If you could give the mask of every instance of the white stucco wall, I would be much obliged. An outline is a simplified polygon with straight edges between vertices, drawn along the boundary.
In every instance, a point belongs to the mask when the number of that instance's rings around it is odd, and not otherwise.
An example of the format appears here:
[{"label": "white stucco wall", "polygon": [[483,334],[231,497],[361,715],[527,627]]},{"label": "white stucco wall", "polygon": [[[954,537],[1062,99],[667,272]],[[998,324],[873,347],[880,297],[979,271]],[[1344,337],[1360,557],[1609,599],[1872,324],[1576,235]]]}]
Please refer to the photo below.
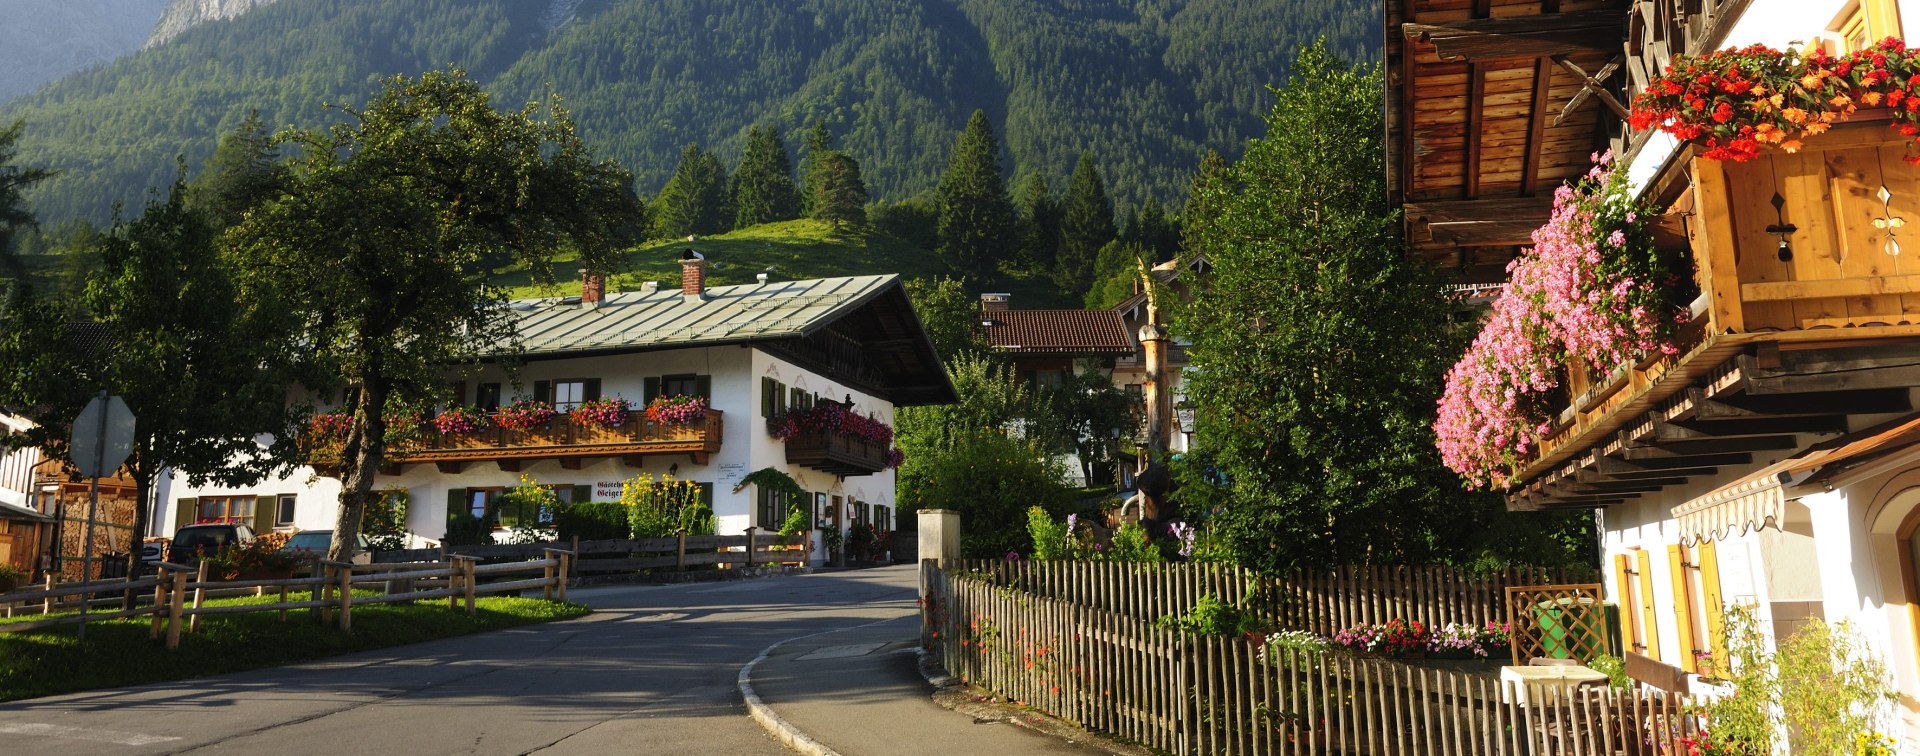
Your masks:
[{"label": "white stucco wall", "polygon": [[[455,489],[513,486],[525,475],[543,484],[593,486],[593,500],[617,500],[621,482],[641,474],[657,476],[673,471],[678,479],[714,484],[714,509],[720,534],[738,534],[754,523],[756,496],[753,490],[732,491],[743,475],[768,466],[782,469],[808,490],[894,508],[894,470],[842,480],[830,474],[788,465],[783,444],[769,435],[760,411],[762,375],[838,401],[851,395],[857,410],[893,425],[891,402],[849,387],[752,348],[729,346],[534,362],[524,365],[517,376],[520,386],[529,387],[536,381],[578,378],[600,378],[602,396],[622,396],[638,404],[643,397],[645,377],[694,373],[711,377],[712,407],[724,413],[722,445],[704,464],[695,464],[689,454],[646,455],[637,469],[618,459],[587,459],[578,470],[565,469],[557,459],[526,462],[518,472],[503,470],[491,462],[468,463],[459,473],[442,473],[434,464],[406,464],[399,475],[379,477],[376,487],[402,487],[410,493],[409,527],[420,543],[437,540],[444,534],[448,491]],[[335,479],[314,477],[310,468],[301,468],[290,475],[248,487],[193,486],[179,479],[162,482],[160,533],[170,533],[180,524],[173,521],[179,499],[227,494],[260,496],[262,506],[272,494],[298,493],[295,524],[299,530],[333,528],[341,484]],[[475,385],[487,382],[505,383],[503,403],[516,395],[503,369],[491,367],[464,378],[471,398]]]}]

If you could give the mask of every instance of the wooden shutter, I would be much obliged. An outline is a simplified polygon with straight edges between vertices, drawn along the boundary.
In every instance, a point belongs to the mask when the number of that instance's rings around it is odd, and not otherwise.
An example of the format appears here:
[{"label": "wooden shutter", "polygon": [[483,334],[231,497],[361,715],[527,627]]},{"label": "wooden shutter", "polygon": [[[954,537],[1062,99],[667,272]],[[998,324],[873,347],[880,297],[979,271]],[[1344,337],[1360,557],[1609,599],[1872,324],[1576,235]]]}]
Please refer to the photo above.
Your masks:
[{"label": "wooden shutter", "polygon": [[1705,650],[1697,645],[1691,613],[1694,596],[1688,576],[1688,567],[1683,547],[1678,544],[1671,544],[1667,548],[1673,594],[1673,601],[1676,620],[1676,638],[1681,657],[1678,661],[1681,668],[1690,673],[1698,673],[1697,653]]},{"label": "wooden shutter", "polygon": [[794,388],[787,393],[786,398],[790,410],[796,410],[802,408],[803,400],[805,393],[802,389]]},{"label": "wooden shutter", "polygon": [[175,530],[193,524],[196,518],[197,506],[197,499],[191,498],[182,498],[176,500],[176,509],[174,525]]},{"label": "wooden shutter", "polygon": [[601,396],[602,379],[598,378],[588,378],[583,380],[582,397],[582,401],[590,401],[599,399]]},{"label": "wooden shutter", "polygon": [[253,528],[256,534],[274,532],[279,499],[276,496],[255,497]]},{"label": "wooden shutter", "polygon": [[445,517],[447,523],[450,527],[457,513],[465,512],[467,508],[467,489],[449,489]]},{"label": "wooden shutter", "polygon": [[577,504],[586,503],[591,501],[593,489],[592,485],[573,485],[572,503]]},{"label": "wooden shutter", "polygon": [[649,405],[660,395],[661,389],[661,379],[658,377],[645,377],[643,380],[643,403]]},{"label": "wooden shutter", "polygon": [[699,375],[695,377],[695,395],[704,398],[711,400],[712,394],[711,382],[712,380],[710,375]]},{"label": "wooden shutter", "polygon": [[1637,549],[1636,554],[1641,615],[1641,634],[1645,648],[1644,655],[1656,661],[1661,660],[1651,566],[1652,562],[1651,553],[1643,549]]},{"label": "wooden shutter", "polygon": [[1618,608],[1617,617],[1620,633],[1622,656],[1629,652],[1639,652],[1635,606],[1637,600],[1631,576],[1631,567],[1627,554],[1616,554],[1614,567]]},{"label": "wooden shutter", "polygon": [[761,412],[763,418],[772,418],[776,416],[775,407],[776,397],[778,393],[777,384],[772,377],[761,377]]},{"label": "wooden shutter", "polygon": [[1697,557],[1701,580],[1702,601],[1707,635],[1706,644],[1717,667],[1723,670],[1730,664],[1724,620],[1725,605],[1722,598],[1715,543],[1706,540],[1697,547]]}]

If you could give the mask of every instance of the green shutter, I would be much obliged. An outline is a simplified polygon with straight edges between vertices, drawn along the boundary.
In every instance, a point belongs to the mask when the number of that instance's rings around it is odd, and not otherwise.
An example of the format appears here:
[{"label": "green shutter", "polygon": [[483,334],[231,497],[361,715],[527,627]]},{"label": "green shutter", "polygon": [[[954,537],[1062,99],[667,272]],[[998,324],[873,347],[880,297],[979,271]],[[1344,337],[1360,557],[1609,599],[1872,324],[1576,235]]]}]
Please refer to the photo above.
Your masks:
[{"label": "green shutter", "polygon": [[591,499],[593,490],[593,486],[589,485],[573,485],[572,503],[577,504],[588,503]]},{"label": "green shutter", "polygon": [[550,381],[535,381],[533,384],[533,399],[542,402],[552,403],[553,399]]},{"label": "green shutter", "polygon": [[176,530],[183,527],[193,524],[196,518],[197,500],[193,498],[182,498],[177,500],[174,526]]},{"label": "green shutter", "polygon": [[589,378],[584,380],[583,385],[583,394],[582,399],[586,401],[598,400],[601,396],[601,387],[602,381],[598,378]]},{"label": "green shutter", "polygon": [[451,527],[456,515],[466,511],[467,502],[466,501],[467,493],[466,489],[456,489],[449,490],[445,516],[447,524]]},{"label": "green shutter", "polygon": [[695,395],[704,398],[711,400],[712,396],[711,383],[711,375],[699,375],[695,377]]},{"label": "green shutter", "polygon": [[761,410],[763,418],[771,418],[776,416],[775,405],[777,393],[777,383],[771,377],[761,377]]},{"label": "green shutter", "polygon": [[661,389],[661,379],[658,377],[645,377],[643,383],[643,403],[649,405],[659,396]]}]

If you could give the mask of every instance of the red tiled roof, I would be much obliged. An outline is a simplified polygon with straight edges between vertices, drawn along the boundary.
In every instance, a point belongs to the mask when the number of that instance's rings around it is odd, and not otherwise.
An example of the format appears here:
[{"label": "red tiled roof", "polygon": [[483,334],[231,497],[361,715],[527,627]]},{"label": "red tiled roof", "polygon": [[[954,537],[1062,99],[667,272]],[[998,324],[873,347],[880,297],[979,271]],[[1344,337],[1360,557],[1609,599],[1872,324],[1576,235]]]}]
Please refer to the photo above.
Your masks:
[{"label": "red tiled roof", "polygon": [[1119,313],[1111,310],[1004,310],[980,312],[988,340],[997,349],[1004,352],[1031,354],[1094,355],[1126,355],[1136,351],[1136,345]]}]

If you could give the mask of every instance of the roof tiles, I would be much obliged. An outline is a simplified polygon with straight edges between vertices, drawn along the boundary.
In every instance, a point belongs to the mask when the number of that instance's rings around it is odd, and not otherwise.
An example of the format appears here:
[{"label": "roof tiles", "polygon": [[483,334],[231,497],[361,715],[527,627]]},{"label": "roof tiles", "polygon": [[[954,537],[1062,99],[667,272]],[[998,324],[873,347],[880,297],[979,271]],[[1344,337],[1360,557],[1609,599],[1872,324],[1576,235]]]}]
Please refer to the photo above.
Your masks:
[{"label": "roof tiles", "polygon": [[1119,313],[1111,310],[1006,310],[981,312],[987,338],[996,349],[1008,353],[1078,355],[1127,355],[1136,351],[1136,345]]}]

